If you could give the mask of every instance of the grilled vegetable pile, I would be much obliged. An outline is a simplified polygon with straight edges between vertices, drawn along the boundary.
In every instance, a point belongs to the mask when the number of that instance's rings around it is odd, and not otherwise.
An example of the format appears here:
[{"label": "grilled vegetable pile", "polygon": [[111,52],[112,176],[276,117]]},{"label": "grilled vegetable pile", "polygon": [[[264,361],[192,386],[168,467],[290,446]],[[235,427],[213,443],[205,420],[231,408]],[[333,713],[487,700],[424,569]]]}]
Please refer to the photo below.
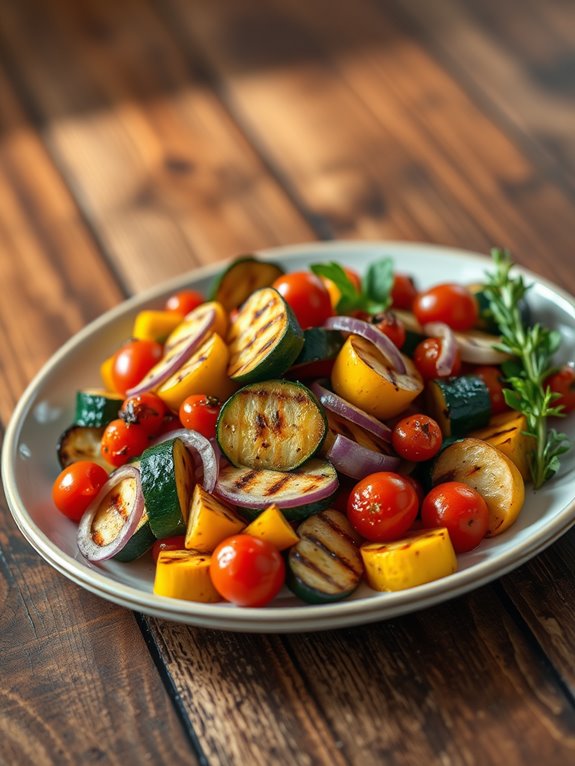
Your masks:
[{"label": "grilled vegetable pile", "polygon": [[569,444],[565,436],[547,427],[547,418],[569,414],[575,407],[575,367],[553,367],[559,334],[531,322],[526,284],[512,275],[509,254],[495,250],[492,271],[484,284],[465,285],[442,283],[420,292],[412,276],[395,272],[390,258],[372,263],[363,277],[336,263],[316,264],[308,271],[285,274],[279,266],[245,255],[231,264],[214,283],[208,299],[192,290],[171,295],[164,308],[142,311],[135,318],[132,336],[101,363],[101,386],[77,392],[74,420],[61,436],[57,448],[62,471],[52,487],[55,506],[78,525],[78,549],[88,560],[129,562],[148,554],[156,560],[155,594],[207,603],[224,600],[250,607],[267,605],[285,586],[303,602],[322,604],[348,598],[363,582],[376,591],[401,591],[456,572],[458,557],[511,528],[523,506],[526,482],[537,487],[554,475]]}]

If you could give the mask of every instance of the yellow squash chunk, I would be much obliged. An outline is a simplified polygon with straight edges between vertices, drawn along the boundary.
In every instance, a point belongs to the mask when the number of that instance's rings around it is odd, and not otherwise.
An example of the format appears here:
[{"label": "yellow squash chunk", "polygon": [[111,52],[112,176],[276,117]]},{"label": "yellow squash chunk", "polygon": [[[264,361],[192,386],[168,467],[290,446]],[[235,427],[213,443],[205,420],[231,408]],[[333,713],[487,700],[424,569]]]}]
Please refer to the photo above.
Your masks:
[{"label": "yellow squash chunk", "polygon": [[155,310],[143,310],[138,313],[135,318],[132,332],[132,336],[138,339],[155,341],[163,344],[169,336],[182,321],[182,316],[173,311]]},{"label": "yellow squash chunk", "polygon": [[487,536],[492,537],[508,529],[516,519],[523,505],[525,495],[524,482],[519,470],[511,460],[497,448],[484,441],[470,437],[457,442],[446,448],[435,462],[432,473],[433,485],[451,481],[463,482],[477,491],[485,500],[489,510],[489,526]]},{"label": "yellow squash chunk", "polygon": [[420,376],[412,362],[407,357],[403,357],[407,370],[405,374],[399,374],[392,369],[387,360],[370,342],[358,336],[350,335],[336,358],[332,372],[331,380],[334,391],[343,398],[372,415],[382,420],[396,416],[406,408],[423,390],[423,384]]},{"label": "yellow squash chunk", "polygon": [[187,551],[161,551],[158,559],[153,590],[157,595],[197,602],[208,603],[214,603],[222,600],[212,583],[210,576],[210,556]]},{"label": "yellow squash chunk", "polygon": [[100,366],[100,376],[105,390],[111,393],[118,393],[115,388],[112,376],[112,369],[114,358],[113,354],[102,362]]},{"label": "yellow squash chunk", "polygon": [[199,348],[181,367],[160,386],[156,393],[173,411],[177,411],[184,399],[193,394],[203,393],[224,400],[235,390],[235,386],[227,375],[227,369],[229,354],[226,344],[218,334],[214,333]]},{"label": "yellow squash chunk", "polygon": [[271,543],[280,550],[284,550],[298,543],[300,538],[291,526],[277,505],[273,504],[266,509],[253,521],[249,525],[244,531],[244,533],[267,541]]},{"label": "yellow squash chunk", "polygon": [[396,541],[385,543],[364,543],[360,549],[369,586],[378,591],[400,591],[442,578],[455,572],[457,568],[457,559],[446,528],[439,528],[434,530],[415,531]]},{"label": "yellow squash chunk", "polygon": [[211,553],[221,541],[228,537],[239,533],[244,529],[245,523],[238,515],[207,492],[197,483],[192,498],[185,540],[185,548],[204,553]]},{"label": "yellow squash chunk", "polygon": [[536,447],[535,439],[525,433],[527,426],[525,416],[515,411],[501,413],[493,417],[487,427],[473,432],[471,436],[485,441],[498,449],[510,458],[519,470],[524,480],[528,480],[530,476],[529,465],[529,455]]}]

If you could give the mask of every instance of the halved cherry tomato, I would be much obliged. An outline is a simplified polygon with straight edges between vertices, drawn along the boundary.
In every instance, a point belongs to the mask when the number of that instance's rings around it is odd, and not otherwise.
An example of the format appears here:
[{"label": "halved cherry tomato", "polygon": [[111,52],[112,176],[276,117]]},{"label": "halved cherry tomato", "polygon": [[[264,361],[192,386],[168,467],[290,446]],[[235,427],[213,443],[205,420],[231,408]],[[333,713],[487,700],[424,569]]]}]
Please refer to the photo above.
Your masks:
[{"label": "halved cherry tomato", "polygon": [[475,297],[465,286],[452,283],[447,283],[438,285],[418,294],[413,303],[412,309],[419,323],[423,325],[429,322],[443,322],[456,331],[466,331],[475,326],[478,316],[478,305]]},{"label": "halved cherry tomato", "polygon": [[505,401],[502,372],[500,368],[495,366],[481,366],[473,369],[472,374],[481,378],[484,382],[488,390],[491,404],[491,414],[495,415],[503,412],[509,410],[509,408]]},{"label": "halved cherry tomato", "polygon": [[562,405],[566,414],[575,410],[575,366],[568,364],[562,367],[547,379],[546,383],[553,392],[561,395],[553,403],[554,406]]},{"label": "halved cherry tomato", "polygon": [[216,431],[216,423],[221,407],[220,399],[204,394],[194,394],[186,398],[182,403],[179,409],[179,418],[182,424],[186,428],[199,432],[207,438],[214,438]]},{"label": "halved cherry tomato", "polygon": [[123,465],[132,458],[138,456],[145,450],[149,443],[148,435],[141,425],[127,423],[121,419],[117,419],[110,422],[106,427],[102,436],[101,445],[101,454],[107,462],[116,467]]},{"label": "halved cherry tomato", "polygon": [[214,586],[223,598],[240,606],[253,607],[265,605],[277,595],[285,580],[285,566],[283,558],[277,548],[268,541],[248,535],[237,535],[226,539],[219,544],[211,556],[210,574]]},{"label": "halved cherry tomato", "polygon": [[322,325],[326,319],[333,315],[333,311],[329,292],[319,277],[310,272],[293,272],[282,276],[275,280],[272,286],[277,290],[292,309],[302,329]]},{"label": "halved cherry tomato", "polygon": [[397,273],[394,276],[391,292],[392,306],[394,308],[410,311],[417,294],[417,290],[413,278],[407,274]]},{"label": "halved cherry tomato", "polygon": [[403,324],[393,311],[389,311],[375,315],[370,321],[387,336],[394,344],[400,350],[405,343],[406,335],[405,328]]},{"label": "halved cherry tomato", "polygon": [[348,498],[347,517],[352,525],[363,538],[376,542],[386,542],[400,538],[412,525],[418,513],[419,505],[417,494],[412,484],[399,474],[392,472],[379,472],[367,476],[355,485]]},{"label": "halved cherry tomato", "polygon": [[443,440],[442,432],[437,422],[425,414],[415,414],[402,419],[394,427],[392,433],[392,445],[398,455],[406,460],[416,462],[431,460],[440,450]]},{"label": "halved cherry tomato", "polygon": [[203,295],[197,291],[193,290],[184,290],[172,294],[167,300],[165,304],[165,310],[180,314],[184,316],[206,301]]},{"label": "halved cherry tomato", "polygon": [[157,563],[158,558],[161,551],[185,550],[185,535],[178,535],[156,540],[151,550],[153,561]]},{"label": "halved cherry tomato", "polygon": [[463,553],[477,547],[488,531],[489,521],[489,513],[487,505],[484,499],[476,490],[461,482],[449,482],[438,485],[430,491],[424,499],[421,511],[422,523],[425,528],[447,527],[455,553]]},{"label": "halved cherry tomato", "polygon": [[163,351],[162,345],[154,341],[145,339],[132,339],[126,343],[114,353],[111,370],[111,375],[115,390],[124,395],[127,390],[138,384],[150,369],[161,359]]},{"label": "halved cherry tomato", "polygon": [[96,463],[88,461],[77,461],[66,468],[57,476],[52,488],[52,496],[54,503],[60,512],[75,522],[79,522],[85,510],[104,484],[108,479],[108,474],[104,468]]},{"label": "halved cherry tomato", "polygon": [[132,424],[136,424],[142,427],[148,435],[157,435],[162,428],[167,410],[165,403],[155,394],[151,392],[147,392],[126,398],[123,402],[118,416],[127,423]]},{"label": "halved cherry tomato", "polygon": [[[442,340],[435,338],[427,338],[416,346],[413,355],[413,361],[418,371],[425,381],[441,377],[438,372],[437,367],[437,363],[441,349]],[[461,358],[458,350],[456,352],[453,365],[451,369],[445,377],[459,374],[461,370]]]}]

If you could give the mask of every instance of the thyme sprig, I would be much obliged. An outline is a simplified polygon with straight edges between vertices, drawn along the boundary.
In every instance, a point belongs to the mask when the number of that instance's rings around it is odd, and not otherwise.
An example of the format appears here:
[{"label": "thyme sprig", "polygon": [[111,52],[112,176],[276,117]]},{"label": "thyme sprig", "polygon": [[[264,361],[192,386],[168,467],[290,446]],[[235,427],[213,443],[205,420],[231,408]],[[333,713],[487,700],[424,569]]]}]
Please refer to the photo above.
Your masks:
[{"label": "thyme sprig", "polygon": [[544,382],[554,369],[552,358],[561,343],[560,333],[545,327],[538,323],[528,327],[523,324],[520,313],[520,305],[529,289],[522,276],[510,275],[513,263],[509,252],[503,249],[493,249],[491,253],[495,268],[487,277],[485,292],[490,302],[490,310],[499,328],[501,340],[497,348],[513,356],[514,360],[503,365],[503,372],[509,388],[504,389],[505,400],[509,406],[525,415],[527,423],[527,433],[534,437],[536,446],[529,457],[530,474],[535,489],[539,488],[556,473],[560,465],[559,457],[569,450],[571,445],[566,435],[548,427],[547,418],[553,416],[563,416],[563,408],[554,404],[558,397]]}]

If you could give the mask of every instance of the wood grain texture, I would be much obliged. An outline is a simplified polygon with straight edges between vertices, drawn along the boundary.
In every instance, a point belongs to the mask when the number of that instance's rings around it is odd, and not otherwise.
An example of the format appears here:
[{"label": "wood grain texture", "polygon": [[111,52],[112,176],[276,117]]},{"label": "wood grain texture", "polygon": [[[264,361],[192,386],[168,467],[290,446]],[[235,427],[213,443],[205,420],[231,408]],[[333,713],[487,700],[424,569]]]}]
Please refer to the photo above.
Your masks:
[{"label": "wood grain texture", "polygon": [[[190,764],[197,762],[131,613],[91,596],[63,578],[42,561],[17,531],[2,493],[0,505],[0,763],[46,765],[103,762],[111,764],[158,762],[164,757]],[[121,292],[86,229],[72,197],[49,160],[39,138],[25,118],[4,74],[0,69],[0,281],[3,290],[0,305],[1,360],[0,365],[0,410],[4,426],[23,388],[47,357],[81,326],[122,298]]]},{"label": "wood grain texture", "polygon": [[161,20],[145,2],[116,3],[111,0],[78,3],[61,0],[40,4],[29,1],[8,6],[0,17],[0,38],[16,76],[43,128],[43,134],[53,156],[74,191],[86,217],[99,234],[125,285],[133,292],[204,263],[233,256],[259,247],[312,238],[311,229],[270,175],[195,68],[193,47],[184,56],[173,46]]}]

